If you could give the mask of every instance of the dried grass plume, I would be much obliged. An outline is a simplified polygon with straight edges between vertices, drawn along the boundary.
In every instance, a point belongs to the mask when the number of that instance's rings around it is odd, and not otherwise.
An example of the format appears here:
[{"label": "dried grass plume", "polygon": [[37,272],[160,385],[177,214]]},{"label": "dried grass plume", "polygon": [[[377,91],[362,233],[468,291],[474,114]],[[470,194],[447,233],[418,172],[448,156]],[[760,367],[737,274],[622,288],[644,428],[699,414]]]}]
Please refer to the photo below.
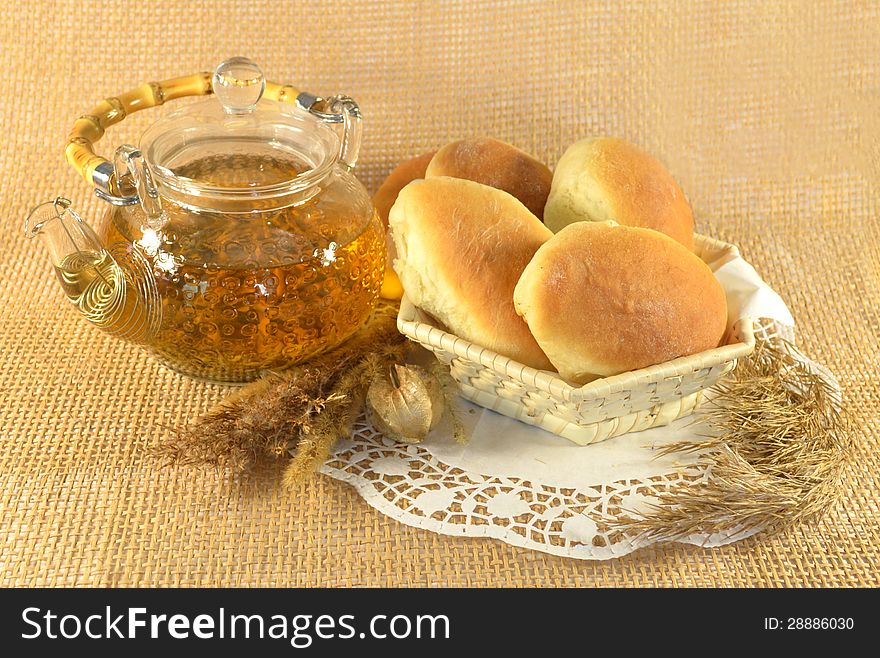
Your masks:
[{"label": "dried grass plume", "polygon": [[407,340],[397,330],[393,309],[386,308],[378,310],[357,334],[335,349],[288,370],[272,373],[232,394],[206,414],[189,425],[172,429],[171,437],[154,448],[152,452],[168,464],[212,466],[242,472],[267,463],[285,463],[284,483],[292,485],[313,474],[327,458],[334,442],[350,434],[354,420],[363,408],[363,397],[367,387],[377,373],[386,371],[390,363],[402,362],[408,349]]},{"label": "dried grass plume", "polygon": [[783,341],[776,343],[761,341],[751,357],[741,360],[731,376],[716,387],[717,394],[703,411],[712,435],[698,443],[676,443],[665,447],[663,453],[690,452],[699,454],[697,465],[709,470],[709,477],[697,482],[684,482],[657,496],[660,500],[647,511],[628,516],[624,513],[608,522],[619,530],[662,542],[681,539],[694,534],[737,533],[771,527],[777,530],[796,523],[816,521],[836,502],[841,491],[844,470],[850,454],[849,422],[836,392],[825,378],[795,356],[795,347]]}]

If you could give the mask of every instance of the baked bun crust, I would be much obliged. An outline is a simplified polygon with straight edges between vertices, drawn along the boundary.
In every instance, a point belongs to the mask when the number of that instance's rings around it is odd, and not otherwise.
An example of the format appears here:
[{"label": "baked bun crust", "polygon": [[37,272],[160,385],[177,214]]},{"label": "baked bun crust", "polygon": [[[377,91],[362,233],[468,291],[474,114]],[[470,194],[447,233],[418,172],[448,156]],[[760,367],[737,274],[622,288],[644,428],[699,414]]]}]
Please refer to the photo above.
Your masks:
[{"label": "baked bun crust", "polygon": [[513,291],[524,269],[538,249],[552,234],[523,204],[506,192],[464,179],[439,177],[413,181],[402,189],[389,215],[391,232],[398,254],[393,265],[411,302],[438,319],[454,334],[534,368],[551,369],[552,365],[531,334],[525,321],[516,313],[513,303]]},{"label": "baked bun crust", "polygon": [[655,158],[631,144],[617,138],[601,137],[581,140],[569,147],[557,164],[544,213],[544,222],[556,233],[569,224],[580,221],[615,221],[622,225],[654,229],[671,237],[693,251],[694,220],[691,208],[682,190],[667,169]]},{"label": "baked bun crust", "polygon": [[376,208],[380,218],[386,227],[388,226],[388,214],[400,191],[403,187],[413,180],[425,178],[427,167],[436,152],[432,151],[412,159],[401,162],[390,173],[373,196],[373,203]]},{"label": "baked bun crust", "polygon": [[601,376],[610,376],[718,347],[728,325],[725,293],[708,266],[696,255],[671,238],[650,229],[620,226],[612,222],[579,222],[566,227],[540,247],[524,271],[514,291],[515,310],[524,318],[538,343],[563,378],[578,385]]},{"label": "baked bun crust", "polygon": [[427,168],[426,177],[447,176],[475,181],[507,192],[517,198],[538,218],[542,219],[553,176],[549,168],[534,157],[515,147],[495,139],[482,137],[465,139],[448,144],[437,151]]}]

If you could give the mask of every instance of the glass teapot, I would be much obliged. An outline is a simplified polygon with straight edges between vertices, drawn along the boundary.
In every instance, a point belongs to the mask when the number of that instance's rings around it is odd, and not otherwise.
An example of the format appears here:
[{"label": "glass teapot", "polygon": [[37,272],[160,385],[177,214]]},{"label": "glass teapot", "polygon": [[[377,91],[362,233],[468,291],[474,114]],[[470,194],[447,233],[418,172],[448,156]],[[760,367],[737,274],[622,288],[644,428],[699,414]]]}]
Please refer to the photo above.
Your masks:
[{"label": "glass teapot", "polygon": [[[265,81],[258,65],[243,57],[225,61],[214,71],[143,86],[99,105],[92,114],[78,118],[67,145],[67,158],[109,206],[98,232],[92,230],[62,197],[37,207],[26,219],[26,234],[43,238],[64,293],[86,319],[107,332],[147,348],[165,364],[185,374],[220,381],[248,381],[265,371],[287,367],[344,341],[364,323],[377,301],[385,265],[385,234],[366,190],[353,174],[361,137],[361,116],[357,105],[347,96],[324,99]],[[119,146],[112,164],[91,150],[106,128],[132,112],[176,98],[212,94],[216,97],[191,104],[155,122],[142,136],[139,147]]]}]

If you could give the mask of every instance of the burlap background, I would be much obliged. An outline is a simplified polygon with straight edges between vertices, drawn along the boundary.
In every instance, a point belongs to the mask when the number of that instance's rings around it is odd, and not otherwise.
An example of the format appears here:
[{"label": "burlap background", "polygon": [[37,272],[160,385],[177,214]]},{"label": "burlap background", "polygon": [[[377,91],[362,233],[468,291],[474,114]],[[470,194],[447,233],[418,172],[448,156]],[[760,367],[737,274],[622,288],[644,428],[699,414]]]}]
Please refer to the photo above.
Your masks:
[{"label": "burlap background", "polygon": [[[581,2],[243,2],[7,3],[0,18],[0,135],[0,197],[4,219],[0,228],[0,506],[0,585],[696,585],[878,585],[878,433],[880,302],[880,224],[877,220],[880,119],[880,16],[874,3],[804,2],[785,4],[740,0],[728,3],[608,6]],[[820,524],[711,551],[679,546],[652,549],[614,562],[583,563],[513,548],[493,541],[446,538],[400,525],[367,507],[350,487],[322,477],[290,494],[281,490],[273,473],[231,483],[219,474],[159,469],[143,452],[169,426],[197,416],[229,390],[184,379],[78,320],[54,283],[45,254],[23,238],[22,220],[28,208],[63,191],[86,216],[96,216],[101,205],[62,160],[63,141],[73,119],[102,98],[147,81],[206,69],[237,53],[261,62],[270,79],[293,82],[317,93],[346,92],[359,100],[368,120],[360,177],[373,190],[396,161],[460,136],[485,133],[513,142],[553,164],[568,143],[587,134],[610,133],[634,140],[664,158],[692,199],[700,231],[735,243],[792,306],[805,350],[838,373],[860,433],[844,499]],[[105,154],[124,141],[133,141],[156,114],[144,113],[114,127],[99,146]]]}]

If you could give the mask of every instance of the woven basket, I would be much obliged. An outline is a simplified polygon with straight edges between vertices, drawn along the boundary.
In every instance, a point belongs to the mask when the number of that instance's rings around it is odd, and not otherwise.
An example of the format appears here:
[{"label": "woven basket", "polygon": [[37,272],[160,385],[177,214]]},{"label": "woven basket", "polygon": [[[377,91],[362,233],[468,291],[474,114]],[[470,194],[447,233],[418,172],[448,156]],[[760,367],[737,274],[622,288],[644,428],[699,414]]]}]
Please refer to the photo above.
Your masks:
[{"label": "woven basket", "polygon": [[[451,374],[460,387],[462,396],[482,406],[561,436],[581,445],[587,445],[626,433],[664,425],[693,412],[700,402],[704,391],[735,367],[736,359],[752,354],[755,343],[752,321],[747,318],[736,323],[720,347],[634,371],[599,379],[579,387],[571,385],[552,372],[537,370],[451,334],[434,319],[416,307],[405,296],[401,303],[397,324],[400,332],[430,351],[443,363],[449,365]],[[706,263],[725,262],[740,255],[735,246],[703,236],[696,236],[695,251]]]}]

